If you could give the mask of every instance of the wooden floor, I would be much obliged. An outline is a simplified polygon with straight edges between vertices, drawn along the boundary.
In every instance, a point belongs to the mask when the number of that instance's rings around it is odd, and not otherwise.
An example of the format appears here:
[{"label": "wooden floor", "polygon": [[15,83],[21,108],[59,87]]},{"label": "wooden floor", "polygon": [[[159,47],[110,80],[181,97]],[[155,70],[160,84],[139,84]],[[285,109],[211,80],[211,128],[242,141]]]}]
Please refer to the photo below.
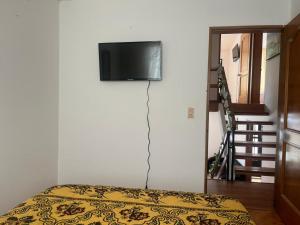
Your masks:
[{"label": "wooden floor", "polygon": [[242,202],[249,212],[253,218],[257,225],[284,225],[276,213],[273,208],[273,203],[274,185],[272,184],[251,183],[247,182],[232,182],[212,180],[208,180],[207,185],[207,193],[215,193],[227,195],[237,199]]}]

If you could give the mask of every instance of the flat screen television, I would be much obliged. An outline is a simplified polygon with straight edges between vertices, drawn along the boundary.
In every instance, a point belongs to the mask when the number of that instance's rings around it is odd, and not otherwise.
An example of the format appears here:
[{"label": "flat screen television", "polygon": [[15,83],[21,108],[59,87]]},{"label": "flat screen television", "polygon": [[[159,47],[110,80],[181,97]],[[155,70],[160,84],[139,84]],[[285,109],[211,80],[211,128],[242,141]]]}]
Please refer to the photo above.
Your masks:
[{"label": "flat screen television", "polygon": [[149,41],[145,42],[129,42],[107,43],[98,43],[99,55],[100,77],[100,81],[120,81],[143,80],[150,80],[157,81],[162,79],[162,49],[160,41]]}]

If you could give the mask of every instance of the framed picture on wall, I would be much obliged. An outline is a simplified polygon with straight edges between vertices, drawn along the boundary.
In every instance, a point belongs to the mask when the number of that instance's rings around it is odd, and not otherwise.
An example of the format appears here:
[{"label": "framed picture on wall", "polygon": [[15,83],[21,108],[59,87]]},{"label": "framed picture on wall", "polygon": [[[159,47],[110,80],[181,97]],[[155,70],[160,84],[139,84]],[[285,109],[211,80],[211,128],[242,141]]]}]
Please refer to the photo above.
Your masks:
[{"label": "framed picture on wall", "polygon": [[267,36],[267,42],[266,55],[266,59],[269,60],[280,54],[280,50],[281,34],[279,33],[268,33]]}]

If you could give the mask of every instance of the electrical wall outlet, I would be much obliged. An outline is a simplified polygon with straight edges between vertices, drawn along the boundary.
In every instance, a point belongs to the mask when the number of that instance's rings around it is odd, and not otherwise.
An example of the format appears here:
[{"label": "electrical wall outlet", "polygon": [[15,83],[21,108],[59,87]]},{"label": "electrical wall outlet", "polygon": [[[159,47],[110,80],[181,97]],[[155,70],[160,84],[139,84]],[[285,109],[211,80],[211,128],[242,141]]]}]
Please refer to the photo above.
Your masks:
[{"label": "electrical wall outlet", "polygon": [[195,109],[192,107],[188,107],[188,119],[190,119],[194,118],[194,113]]}]

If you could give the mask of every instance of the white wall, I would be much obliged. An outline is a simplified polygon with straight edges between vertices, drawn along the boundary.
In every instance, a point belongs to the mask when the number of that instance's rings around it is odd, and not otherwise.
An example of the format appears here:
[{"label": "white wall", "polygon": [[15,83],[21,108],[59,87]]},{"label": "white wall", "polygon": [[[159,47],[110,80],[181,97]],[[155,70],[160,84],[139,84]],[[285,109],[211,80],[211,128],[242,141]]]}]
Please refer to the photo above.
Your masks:
[{"label": "white wall", "polygon": [[220,145],[220,144],[223,140],[224,136],[224,132],[222,119],[221,116],[220,111],[216,112],[209,112],[209,129],[208,148],[208,158],[212,157],[216,153],[218,152]]},{"label": "white wall", "polygon": [[299,14],[300,14],[300,0],[290,0],[291,2],[291,19],[295,17]]},{"label": "white wall", "polygon": [[225,70],[228,86],[230,93],[232,102],[234,103],[238,102],[239,86],[239,80],[238,76],[240,68],[240,59],[234,62],[232,54],[232,50],[235,46],[237,43],[240,47],[241,38],[241,34],[226,34],[221,36],[221,58],[223,61],[223,65]]},{"label": "white wall", "polygon": [[[163,82],[152,82],[151,91],[151,159],[150,188],[172,189],[190,191],[203,191],[205,159],[205,130],[208,42],[209,26],[276,24],[285,24],[289,19],[289,6],[283,0],[254,0],[250,1],[230,0],[225,1],[213,0],[154,0],[150,1],[144,0],[74,0],[60,2],[60,96],[59,141],[59,183],[92,183],[144,187],[147,165],[146,82],[99,82],[99,76],[97,42],[156,40],[161,40],[163,44]],[[187,106],[195,107],[195,120],[187,119]]]},{"label": "white wall", "polygon": [[58,128],[58,6],[57,1],[41,0],[0,0],[0,7],[0,132],[0,215],[34,194],[57,183]]},{"label": "white wall", "polygon": [[266,85],[265,86],[264,103],[267,107],[270,113],[270,117],[272,121],[277,122],[278,104],[278,92],[279,82],[280,62],[280,55],[266,61],[266,70],[265,81]]}]

